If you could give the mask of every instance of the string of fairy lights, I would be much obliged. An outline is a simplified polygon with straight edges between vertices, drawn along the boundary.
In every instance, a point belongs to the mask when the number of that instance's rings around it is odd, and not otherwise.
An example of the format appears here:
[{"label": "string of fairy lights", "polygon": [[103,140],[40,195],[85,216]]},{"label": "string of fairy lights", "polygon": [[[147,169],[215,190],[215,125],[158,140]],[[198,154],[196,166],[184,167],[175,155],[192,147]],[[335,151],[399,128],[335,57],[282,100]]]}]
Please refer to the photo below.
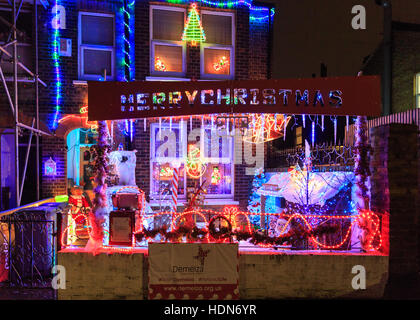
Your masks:
[{"label": "string of fairy lights", "polygon": [[60,28],[57,19],[59,14],[57,9],[60,4],[59,0],[55,0],[55,5],[56,11],[52,10],[53,14],[52,21],[55,21],[55,26],[53,22],[52,25],[53,30],[52,37],[52,59],[54,68],[55,78],[55,92],[54,109],[54,113],[52,127],[53,131],[57,128],[60,111],[61,99],[61,89],[62,85],[60,68],[59,49]]},{"label": "string of fairy lights", "polygon": [[[321,215],[315,214],[287,213],[258,213],[257,215],[265,217],[277,217],[286,218],[287,221],[282,228],[280,235],[284,234],[287,230],[292,221],[298,221],[310,232],[315,228],[308,220],[312,218],[321,219],[325,221],[348,220],[350,223],[340,242],[333,244],[327,244],[323,243],[314,235],[309,236],[309,241],[323,249],[333,250],[339,249],[347,242],[356,223],[361,219],[368,221],[373,225],[373,229],[367,237],[368,246],[368,250],[378,251],[382,246],[382,239],[380,231],[380,218],[374,212],[367,210],[363,210],[355,215]],[[171,230],[176,230],[180,220],[185,216],[199,216],[206,228],[210,225],[206,217],[211,215],[225,217],[232,225],[232,230],[241,229],[245,232],[252,233],[252,227],[249,218],[250,212],[239,211],[237,207],[226,206],[222,212],[208,209],[198,209],[186,211],[179,213],[168,211],[164,211],[149,215],[140,214],[140,220],[139,229],[133,233],[138,234],[144,232],[144,224],[146,220],[152,220],[158,217],[167,215],[171,217],[170,226]],[[66,236],[71,228],[74,228],[75,222],[73,222],[64,230],[61,240],[62,246],[66,247],[72,244],[72,237]],[[272,244],[259,243],[258,245],[265,248],[272,248]],[[214,239],[210,239],[209,233],[206,233],[204,240],[214,242]],[[77,215],[73,220],[84,218],[86,222],[88,220],[82,215]],[[215,242],[226,242],[230,241],[229,237]],[[152,237],[146,237],[146,241],[153,241]],[[91,227],[86,225],[87,230],[89,235]],[[135,247],[134,240],[132,247]],[[245,224],[241,222],[245,220]]]}]

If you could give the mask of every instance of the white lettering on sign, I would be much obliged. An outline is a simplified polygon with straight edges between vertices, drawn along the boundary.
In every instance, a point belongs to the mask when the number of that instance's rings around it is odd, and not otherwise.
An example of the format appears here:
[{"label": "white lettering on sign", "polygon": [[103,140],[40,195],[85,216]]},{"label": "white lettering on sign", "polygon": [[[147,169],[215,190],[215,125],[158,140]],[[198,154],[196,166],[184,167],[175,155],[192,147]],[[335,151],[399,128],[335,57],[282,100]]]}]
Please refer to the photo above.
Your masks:
[{"label": "white lettering on sign", "polygon": [[65,8],[61,5],[54,5],[52,9],[52,13],[53,17],[51,22],[53,29],[66,29],[66,12]]}]

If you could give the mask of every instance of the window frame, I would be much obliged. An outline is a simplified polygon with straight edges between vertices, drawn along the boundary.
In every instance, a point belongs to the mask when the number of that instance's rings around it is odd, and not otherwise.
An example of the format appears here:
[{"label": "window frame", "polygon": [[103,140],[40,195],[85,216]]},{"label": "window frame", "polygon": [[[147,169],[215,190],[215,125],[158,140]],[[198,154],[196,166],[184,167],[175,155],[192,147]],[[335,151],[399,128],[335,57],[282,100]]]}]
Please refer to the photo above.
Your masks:
[{"label": "window frame", "polygon": [[[230,16],[232,24],[232,35],[231,37],[232,41],[232,45],[225,45],[205,42],[201,43],[200,48],[200,73],[201,79],[216,80],[233,80],[235,77],[235,60],[236,38],[236,33],[235,12],[216,11],[206,10],[201,10],[200,15],[200,19],[205,14],[217,15],[222,16]],[[226,50],[230,51],[230,75],[210,74],[205,73],[204,58],[204,53],[205,49],[215,49]]]},{"label": "window frame", "polygon": [[[154,122],[150,124],[150,138],[149,163],[150,172],[149,175],[149,186],[150,184],[149,196],[152,203],[160,199],[155,197],[152,193],[153,177],[153,165],[156,161],[155,152],[155,144],[156,138],[154,134],[155,128],[159,126],[159,122]],[[183,194],[178,194],[178,201],[185,202],[187,198],[186,192],[187,190],[187,176],[185,168],[185,164],[183,160],[187,154],[187,124],[185,120],[183,123],[183,139],[183,143],[180,142],[180,151],[181,157],[177,158],[184,165],[183,176],[184,181]],[[160,124],[162,129],[169,129],[170,126],[168,122]],[[172,128],[177,128],[179,131],[181,123],[172,123]],[[168,197],[167,201],[171,201]]]},{"label": "window frame", "polygon": [[[84,73],[84,66],[83,51],[87,49],[93,50],[104,51],[111,51],[111,76],[107,73],[106,80],[113,80],[116,78],[115,71],[115,59],[116,41],[115,36],[116,26],[115,15],[110,13],[102,13],[86,11],[79,11],[78,16],[78,76],[79,80],[97,80],[103,75],[90,75]],[[94,16],[98,17],[99,16],[112,18],[113,22],[113,45],[109,46],[89,44],[82,44],[82,15]]]},{"label": "window frame", "polygon": [[[160,39],[154,40],[153,35],[153,9],[183,12],[184,16],[184,22],[186,21],[186,17],[187,9],[185,8],[173,6],[155,5],[150,5],[149,14],[150,19],[149,28],[149,42],[150,50],[149,52],[150,76],[160,77],[179,78],[185,78],[187,69],[186,54],[186,42],[181,40],[182,33],[180,36],[180,41],[168,40],[162,40]],[[164,71],[156,71],[154,67],[155,61],[155,46],[157,45],[174,46],[182,48],[182,72]]]},{"label": "window frame", "polygon": [[[231,136],[228,136],[229,150],[229,154],[228,158],[231,169],[231,194],[206,194],[206,197],[209,201],[210,199],[214,200],[223,199],[234,200],[235,192],[235,165],[234,161],[235,145],[235,138]],[[211,165],[213,159],[210,153],[209,157],[204,157],[206,166],[209,162]],[[204,124],[204,130],[212,130],[211,124]],[[200,153],[205,150],[201,150],[203,145],[200,141]],[[200,186],[203,182],[203,175],[200,178]],[[218,163],[223,163],[222,161]],[[217,132],[217,129],[214,130]]]}]

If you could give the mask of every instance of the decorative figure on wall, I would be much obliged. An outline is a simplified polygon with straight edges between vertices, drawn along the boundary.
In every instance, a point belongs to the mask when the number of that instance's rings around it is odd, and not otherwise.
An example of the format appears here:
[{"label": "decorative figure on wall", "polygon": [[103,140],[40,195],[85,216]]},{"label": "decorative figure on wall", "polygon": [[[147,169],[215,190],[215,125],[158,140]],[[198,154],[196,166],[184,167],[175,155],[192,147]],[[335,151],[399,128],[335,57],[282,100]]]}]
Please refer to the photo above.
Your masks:
[{"label": "decorative figure on wall", "polygon": [[163,61],[160,57],[156,57],[155,60],[155,70],[160,71],[167,71],[167,70],[166,66]]},{"label": "decorative figure on wall", "polygon": [[218,166],[214,166],[216,167],[213,167],[213,171],[211,177],[211,184],[216,185],[218,185],[221,181],[221,174]]},{"label": "decorative figure on wall", "polygon": [[82,188],[78,186],[74,186],[70,191],[70,195],[68,199],[68,202],[70,206],[71,219],[69,219],[68,239],[72,243],[78,238],[86,238],[88,237],[86,225],[86,215],[90,210],[90,206],[87,198],[83,194]]},{"label": "decorative figure on wall", "polygon": [[74,186],[70,191],[70,195],[68,201],[68,202],[71,207],[71,214],[73,215],[77,215],[81,213],[84,213],[85,209],[89,208],[89,204],[86,198],[84,197],[82,188],[78,186]]},{"label": "decorative figure on wall", "polygon": [[48,176],[55,176],[57,174],[56,167],[56,163],[51,157],[45,162],[44,166],[45,170],[45,175]]},{"label": "decorative figure on wall", "polygon": [[219,61],[213,64],[213,67],[215,71],[220,71],[228,67],[229,67],[230,64],[228,59],[224,56],[223,57],[219,59]]},{"label": "decorative figure on wall", "polygon": [[[111,174],[116,174],[118,179],[118,184],[122,186],[136,186],[135,179],[136,157],[135,153],[138,151],[134,150],[132,151],[116,151],[110,152],[108,158],[109,160],[108,169],[111,169],[113,166],[113,171],[111,171]],[[109,175],[110,170],[106,171]]]},{"label": "decorative figure on wall", "polygon": [[200,148],[192,144],[188,146],[188,152],[186,162],[186,171],[189,177],[193,179],[197,179],[201,177],[205,172],[206,170],[206,166],[201,156],[200,149]]}]

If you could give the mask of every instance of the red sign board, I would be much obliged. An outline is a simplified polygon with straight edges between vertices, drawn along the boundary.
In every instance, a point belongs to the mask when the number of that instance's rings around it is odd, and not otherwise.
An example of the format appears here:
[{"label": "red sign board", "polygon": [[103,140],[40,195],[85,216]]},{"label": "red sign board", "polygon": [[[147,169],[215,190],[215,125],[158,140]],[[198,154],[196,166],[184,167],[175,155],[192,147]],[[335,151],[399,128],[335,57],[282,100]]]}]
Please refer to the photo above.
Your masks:
[{"label": "red sign board", "polygon": [[271,113],[321,115],[350,115],[381,116],[380,80],[379,76],[363,76],[357,77],[316,78],[302,79],[207,81],[145,81],[123,82],[108,82],[88,81],[88,94],[89,106],[88,117],[89,121],[178,116],[221,113]]}]

